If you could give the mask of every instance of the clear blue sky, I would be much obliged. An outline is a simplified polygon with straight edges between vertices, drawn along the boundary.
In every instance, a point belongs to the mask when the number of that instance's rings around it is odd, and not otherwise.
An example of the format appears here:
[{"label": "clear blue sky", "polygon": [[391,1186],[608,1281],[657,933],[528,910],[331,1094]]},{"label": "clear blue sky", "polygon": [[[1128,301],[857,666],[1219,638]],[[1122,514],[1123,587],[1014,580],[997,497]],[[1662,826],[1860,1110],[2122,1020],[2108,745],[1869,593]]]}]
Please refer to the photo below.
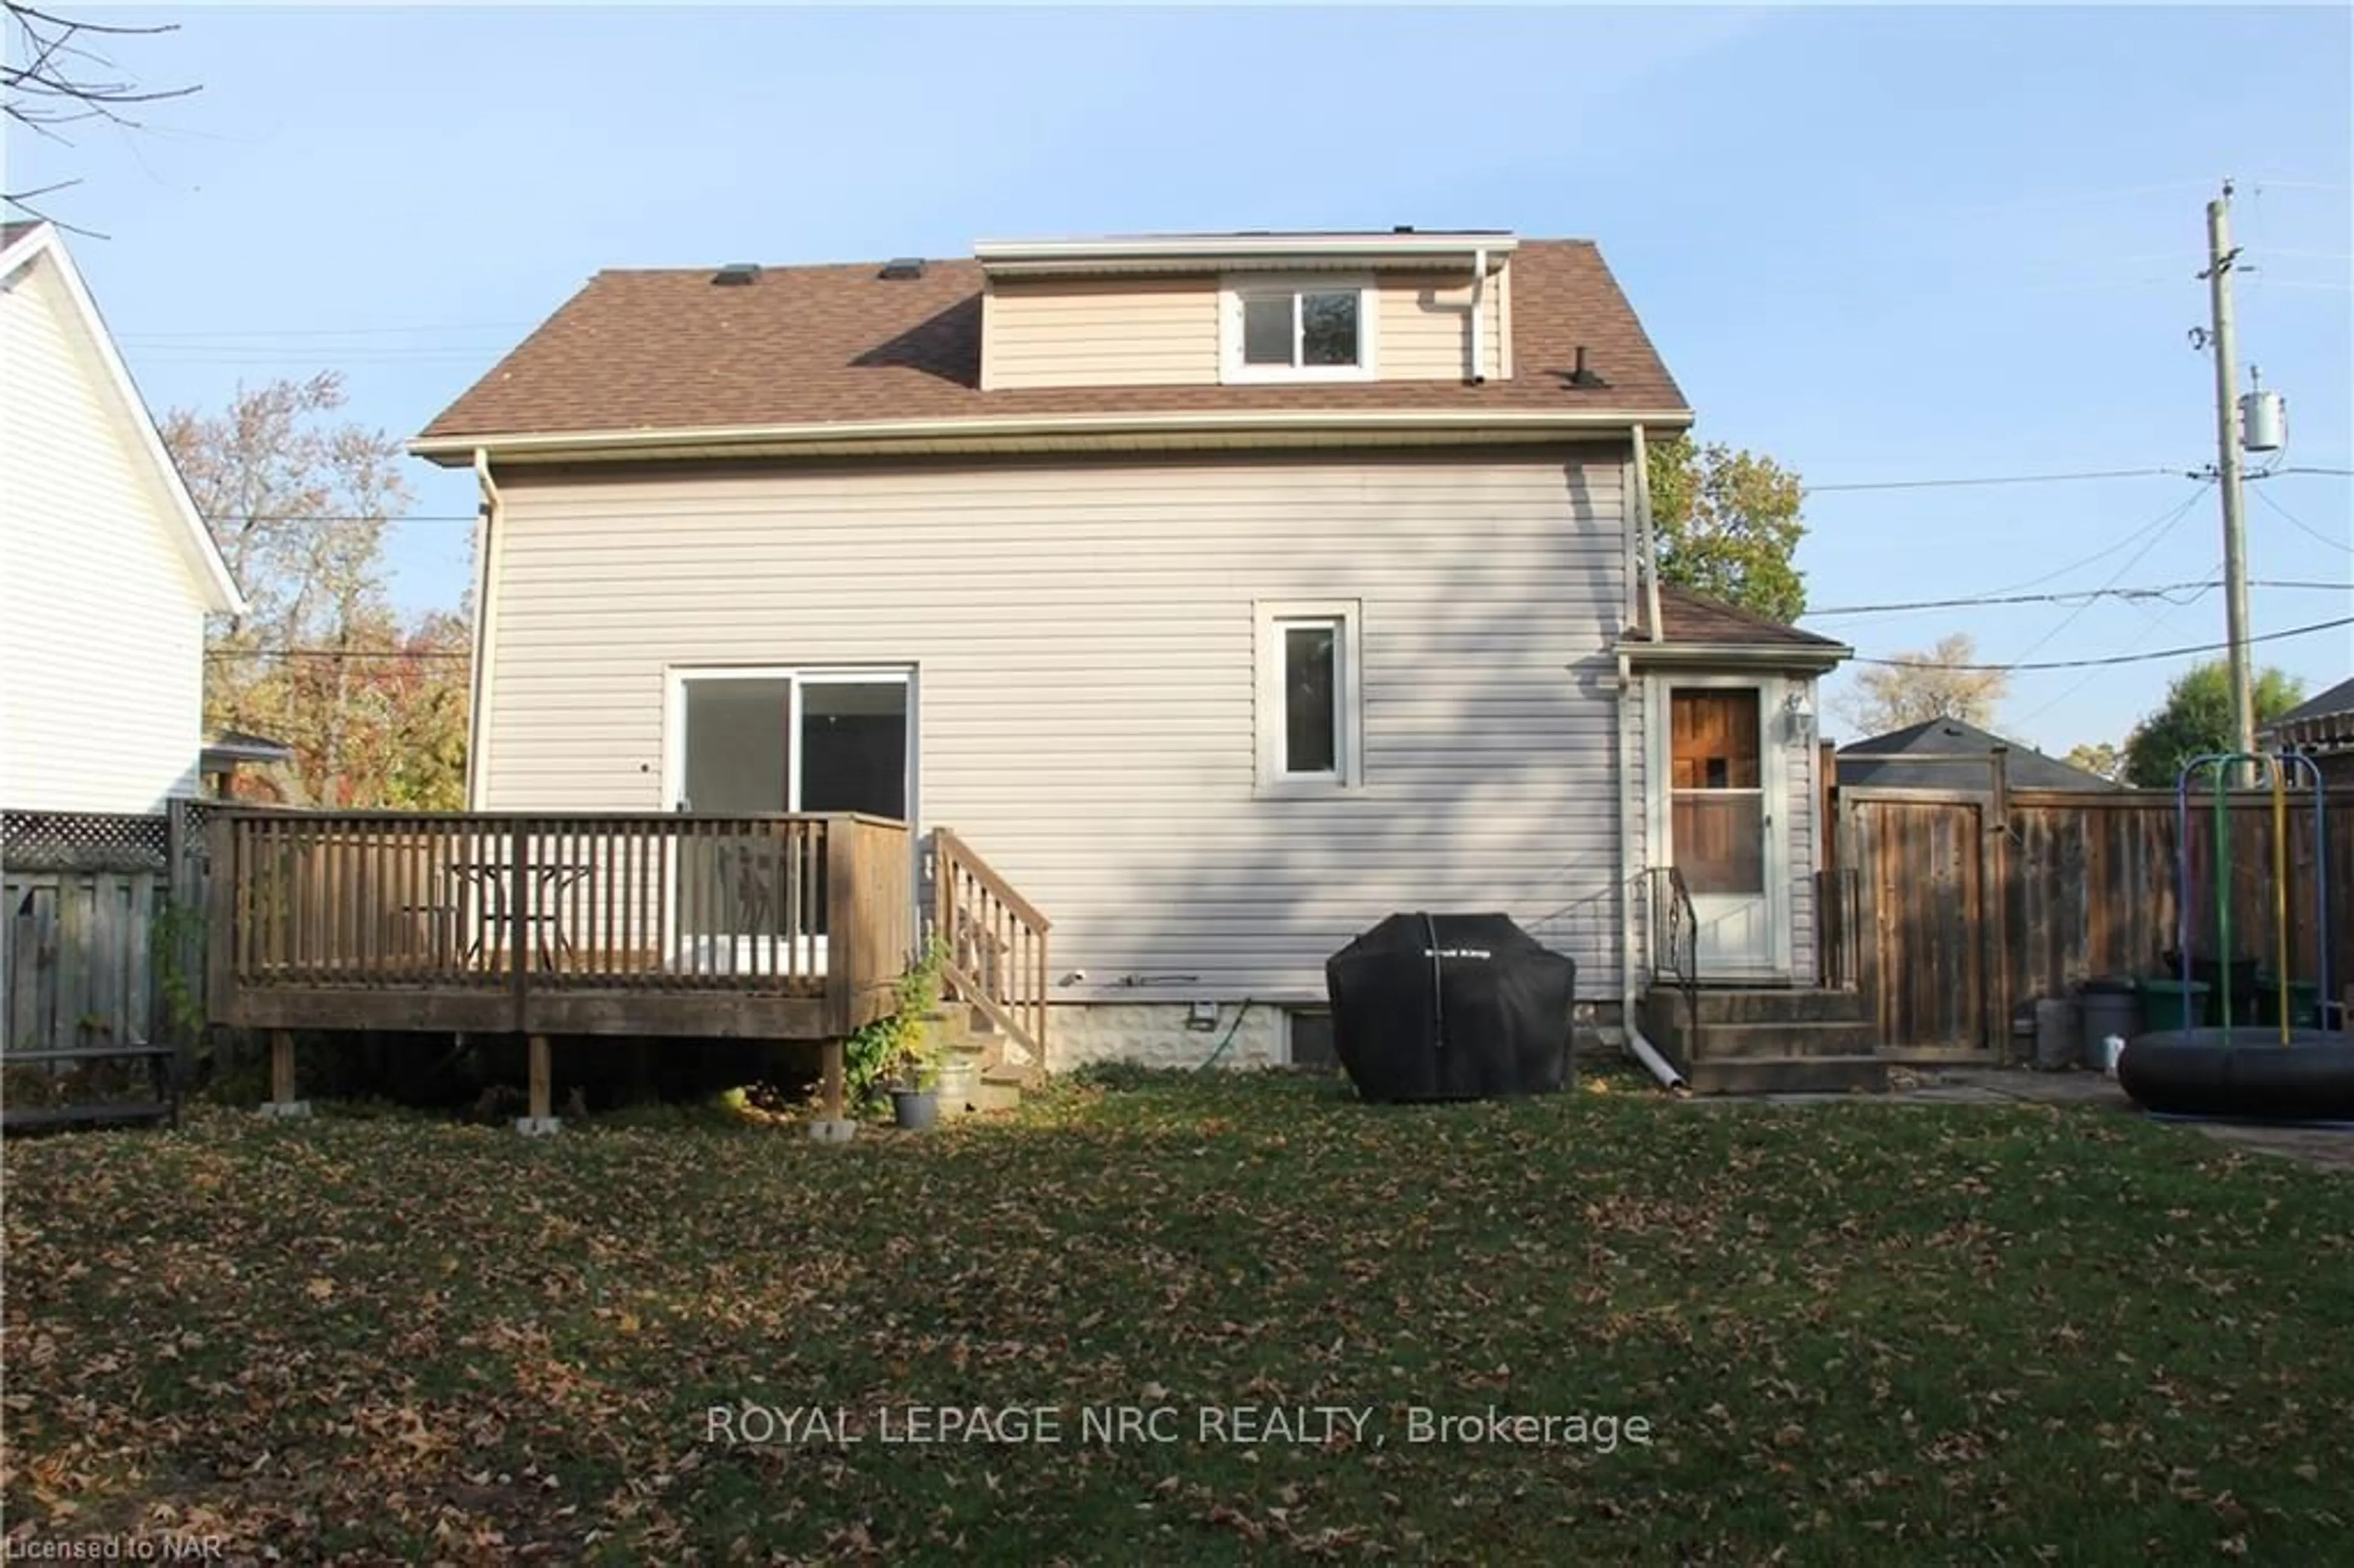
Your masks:
[{"label": "clear blue sky", "polygon": [[[2347,9],[1357,11],[256,10],[190,7],[160,16],[182,31],[114,51],[143,80],[201,82],[201,95],[153,110],[144,134],[86,129],[66,148],[11,139],[8,186],[81,176],[53,209],[111,238],[74,247],[152,404],[219,406],[239,381],[342,369],[361,419],[411,434],[599,267],[962,255],[976,238],[1241,227],[1488,226],[1598,239],[1714,439],[1768,452],[1816,483],[2207,465],[2214,457],[2211,367],[2184,334],[2205,318],[2202,204],[2225,175],[2240,181],[2242,355],[2291,397],[2292,465],[2354,468],[2353,36]],[[2038,591],[2195,581],[2221,556],[2212,490],[2152,538],[2077,566],[2173,511],[2193,487],[2179,476],[2062,484],[1818,493],[1801,560],[1818,608],[1996,592],[2067,569]],[[2221,594],[2181,604],[2108,601],[1817,620],[1871,654],[1893,654],[1967,629],[1987,660],[2088,658],[2219,640]],[[2348,478],[2282,474],[2248,503],[2254,576],[2345,584],[2354,574]],[[2017,677],[2003,719],[2047,749],[2121,736],[2187,660]],[[403,603],[455,602],[467,529],[419,521],[395,546]],[[2262,651],[2317,688],[2354,670],[2354,636],[2340,630]],[[2259,632],[2354,612],[2347,591],[2257,590]],[[419,513],[469,514],[472,482],[415,465]]]}]

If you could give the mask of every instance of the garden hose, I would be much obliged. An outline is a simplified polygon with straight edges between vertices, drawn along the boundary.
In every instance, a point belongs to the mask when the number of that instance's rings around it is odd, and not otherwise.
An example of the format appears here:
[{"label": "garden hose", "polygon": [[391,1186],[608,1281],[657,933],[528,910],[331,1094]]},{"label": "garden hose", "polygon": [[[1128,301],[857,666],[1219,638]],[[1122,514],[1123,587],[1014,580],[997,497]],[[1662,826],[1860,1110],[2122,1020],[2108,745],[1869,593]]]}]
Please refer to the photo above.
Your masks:
[{"label": "garden hose", "polygon": [[1205,1071],[1215,1064],[1225,1053],[1254,1004],[1253,999],[1246,997],[1225,1036],[1210,1055],[1197,1066],[1196,1071]]}]

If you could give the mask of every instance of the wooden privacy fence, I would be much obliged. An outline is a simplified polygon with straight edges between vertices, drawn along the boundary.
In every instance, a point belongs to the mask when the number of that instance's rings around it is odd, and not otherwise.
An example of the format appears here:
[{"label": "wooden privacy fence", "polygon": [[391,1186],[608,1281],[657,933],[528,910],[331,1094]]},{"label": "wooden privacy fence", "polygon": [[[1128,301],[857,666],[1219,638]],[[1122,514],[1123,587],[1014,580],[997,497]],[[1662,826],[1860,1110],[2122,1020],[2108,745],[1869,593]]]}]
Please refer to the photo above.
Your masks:
[{"label": "wooden privacy fence", "polygon": [[[1855,876],[1859,982],[1877,996],[1882,1041],[1899,1048],[2000,1052],[2014,1010],[2039,998],[2060,996],[2094,976],[2166,974],[2163,955],[2179,948],[2177,798],[2165,791],[1923,790],[1843,787],[1837,793],[1837,861]],[[2219,953],[2212,802],[2194,795],[2190,820],[2190,949],[2200,958],[2233,957],[2275,966],[2284,933],[2275,890],[2274,809],[2269,792],[2234,792],[2227,807],[2232,872],[2228,892],[2233,953]],[[2354,789],[2328,792],[2327,847],[2316,842],[2310,787],[2289,799],[2286,945],[2292,979],[2317,979],[2324,936],[2314,912],[2322,853],[2327,854],[2329,969],[2334,991],[2354,982]]]},{"label": "wooden privacy fence", "polygon": [[[162,1116],[174,1110],[203,1014],[201,911],[205,890],[199,802],[175,801],[161,815],[7,811],[0,844],[0,904],[7,916],[0,959],[0,1068],[6,1071],[3,1120],[10,1128]],[[154,1092],[145,1099],[123,1099],[142,1077],[152,1079]]]},{"label": "wooden privacy fence", "polygon": [[210,988],[216,1020],[255,1026],[831,1038],[887,1012],[912,946],[913,864],[905,824],[855,814],[758,815],[329,812],[217,810],[211,826]]},{"label": "wooden privacy fence", "polygon": [[189,1001],[191,1014],[201,1002],[202,940],[196,919],[204,896],[200,802],[177,800],[162,815],[7,812],[0,855],[6,919],[4,1043],[8,1052],[55,1051],[108,1044],[145,1044],[175,1038],[174,992]]}]

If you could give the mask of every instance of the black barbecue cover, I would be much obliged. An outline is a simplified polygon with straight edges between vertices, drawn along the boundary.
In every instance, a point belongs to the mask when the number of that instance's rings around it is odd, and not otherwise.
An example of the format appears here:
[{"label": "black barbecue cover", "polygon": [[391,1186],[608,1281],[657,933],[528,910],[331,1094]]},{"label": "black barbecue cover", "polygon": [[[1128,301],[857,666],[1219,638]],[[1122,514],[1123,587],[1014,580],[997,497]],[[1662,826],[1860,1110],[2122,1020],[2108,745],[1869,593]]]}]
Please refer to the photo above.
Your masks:
[{"label": "black barbecue cover", "polygon": [[1468,1099],[1558,1091],[1570,1080],[1575,962],[1544,948],[1502,914],[1447,915],[1401,913],[1389,916],[1329,959],[1326,966],[1335,1054],[1363,1099],[1380,1102]]}]

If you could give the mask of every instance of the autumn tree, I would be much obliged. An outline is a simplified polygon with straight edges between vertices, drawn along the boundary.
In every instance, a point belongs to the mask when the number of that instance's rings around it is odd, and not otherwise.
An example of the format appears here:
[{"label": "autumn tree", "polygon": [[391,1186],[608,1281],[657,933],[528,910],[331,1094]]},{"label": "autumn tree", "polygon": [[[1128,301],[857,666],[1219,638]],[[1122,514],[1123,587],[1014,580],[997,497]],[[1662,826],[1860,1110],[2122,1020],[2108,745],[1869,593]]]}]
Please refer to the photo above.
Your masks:
[{"label": "autumn tree", "polygon": [[[2173,789],[2182,768],[2193,757],[2233,751],[2236,746],[2228,662],[2221,660],[2194,666],[2171,682],[2165,703],[2138,725],[2127,739],[2125,753],[2125,779],[2135,787]],[[2302,682],[2275,668],[2266,667],[2253,683],[2255,722],[2260,726],[2304,700]]]},{"label": "autumn tree", "polygon": [[1647,470],[1660,579],[1779,621],[1793,622],[1805,611],[1805,583],[1792,559],[1806,530],[1801,517],[1803,492],[1799,478],[1767,458],[1718,444],[1698,445],[1687,434],[1649,446]]},{"label": "autumn tree", "polygon": [[[5,15],[5,38],[0,38],[0,109],[12,131],[60,142],[69,141],[68,127],[94,122],[122,129],[138,129],[138,107],[198,91],[195,86],[145,89],[111,59],[111,51],[120,41],[178,31],[176,25],[122,25],[72,17],[15,0],[0,0]],[[40,217],[39,200],[79,182],[69,180],[37,188],[0,193],[1,201]]]},{"label": "autumn tree", "polygon": [[2122,779],[2123,759],[2117,747],[2109,742],[2081,743],[2070,750],[2065,758],[2068,765],[2114,782]]},{"label": "autumn tree", "polygon": [[398,474],[399,443],[383,432],[332,418],[346,401],[340,378],[331,374],[239,390],[223,414],[175,410],[164,421],[163,435],[250,604],[247,617],[216,624],[207,640],[207,723],[272,736],[294,749],[281,783],[292,803],[349,808],[455,808],[462,803],[469,637],[461,616],[437,611],[404,626],[387,594],[383,554],[388,522],[405,509],[409,495]]},{"label": "autumn tree", "polygon": [[1953,718],[1985,729],[1994,726],[1998,707],[2008,694],[2009,675],[1999,669],[1978,668],[1974,639],[1958,631],[1942,639],[1929,650],[1901,653],[1882,663],[1859,668],[1851,689],[1837,705],[1839,711],[1868,736],[1937,718]]}]

